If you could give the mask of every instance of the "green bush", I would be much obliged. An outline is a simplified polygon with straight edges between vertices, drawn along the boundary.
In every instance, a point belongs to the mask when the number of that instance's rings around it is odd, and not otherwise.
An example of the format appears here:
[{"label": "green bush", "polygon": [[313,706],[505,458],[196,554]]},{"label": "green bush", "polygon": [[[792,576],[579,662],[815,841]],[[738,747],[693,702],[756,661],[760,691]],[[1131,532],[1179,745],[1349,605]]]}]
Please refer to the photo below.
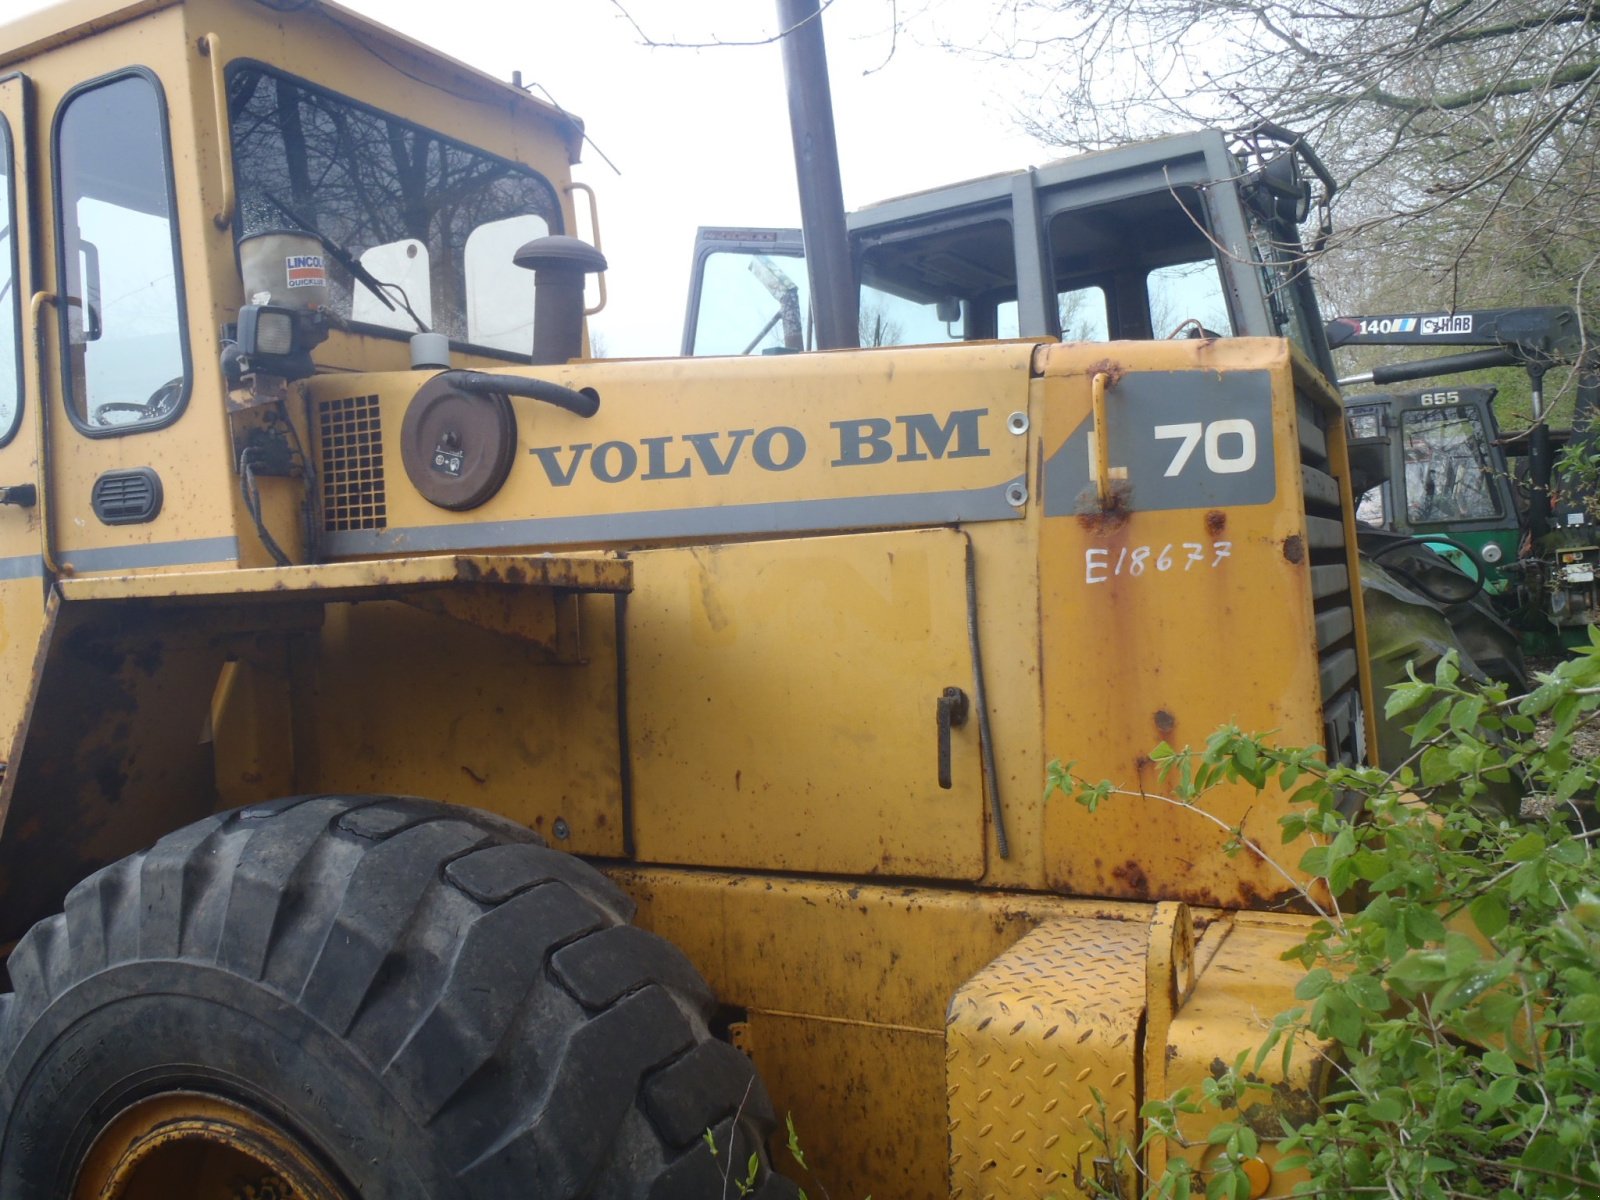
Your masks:
[{"label": "green bush", "polygon": [[[1177,1156],[1164,1177],[1145,1181],[1148,1196],[1247,1197],[1242,1164],[1258,1147],[1237,1113],[1268,1056],[1305,1053],[1299,1033],[1327,1047],[1332,1085],[1315,1120],[1284,1130],[1278,1148],[1310,1176],[1296,1194],[1416,1198],[1600,1196],[1600,880],[1587,819],[1592,818],[1598,764],[1573,749],[1600,715],[1600,636],[1551,672],[1525,697],[1464,684],[1448,657],[1430,682],[1411,677],[1386,698],[1390,714],[1416,714],[1411,755],[1397,770],[1326,767],[1317,748],[1282,748],[1266,737],[1223,728],[1202,749],[1156,750],[1166,796],[1139,795],[1076,777],[1070,764],[1051,764],[1050,786],[1085,804],[1165,802],[1222,825],[1199,806],[1208,790],[1225,781],[1287,789],[1298,803],[1282,823],[1284,843],[1295,842],[1300,869],[1317,881],[1300,892],[1317,917],[1290,955],[1304,965],[1297,1007],[1278,1016],[1267,1039],[1200,1094],[1186,1091],[1146,1105],[1147,1138],[1179,1136],[1179,1118],[1202,1111],[1215,1115],[1208,1141],[1221,1148],[1203,1177]],[[1514,819],[1481,800],[1490,785],[1521,782],[1535,815]],[[1223,827],[1229,851],[1272,859],[1273,852]]]}]

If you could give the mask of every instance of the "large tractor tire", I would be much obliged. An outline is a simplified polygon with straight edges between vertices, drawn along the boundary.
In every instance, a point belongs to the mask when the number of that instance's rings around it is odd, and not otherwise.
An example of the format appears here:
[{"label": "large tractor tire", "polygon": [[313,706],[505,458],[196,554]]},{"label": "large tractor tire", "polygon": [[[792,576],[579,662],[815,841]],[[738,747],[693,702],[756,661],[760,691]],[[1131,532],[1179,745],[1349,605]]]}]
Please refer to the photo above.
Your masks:
[{"label": "large tractor tire", "polygon": [[663,940],[627,925],[633,905],[601,875],[517,826],[485,814],[409,798],[296,797],[209,818],[91,876],[68,895],[65,912],[33,927],[8,960],[14,993],[0,998],[0,1192],[7,1200],[500,1200],[735,1196],[753,1153],[760,1200],[789,1200],[794,1186],[768,1170],[764,1140],[774,1124],[770,1102],[746,1057],[707,1033],[712,994],[684,957]]}]

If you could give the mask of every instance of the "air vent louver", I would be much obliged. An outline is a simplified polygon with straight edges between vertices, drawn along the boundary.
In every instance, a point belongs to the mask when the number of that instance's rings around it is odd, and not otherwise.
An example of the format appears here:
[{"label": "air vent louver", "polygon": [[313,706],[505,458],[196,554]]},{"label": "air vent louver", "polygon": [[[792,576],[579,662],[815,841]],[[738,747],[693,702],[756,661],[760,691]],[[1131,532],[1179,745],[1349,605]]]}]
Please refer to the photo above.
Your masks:
[{"label": "air vent louver", "polygon": [[1349,574],[1339,483],[1332,475],[1326,431],[1328,418],[1303,391],[1297,397],[1301,468],[1307,534],[1301,551],[1309,558],[1326,736],[1330,756],[1348,762],[1356,761],[1361,740],[1359,674],[1354,633],[1352,582]]},{"label": "air vent louver", "polygon": [[319,408],[318,443],[320,451],[323,528],[327,532],[386,528],[387,522],[383,451],[378,396],[372,395],[321,401]]},{"label": "air vent louver", "polygon": [[91,507],[100,521],[107,525],[120,525],[146,523],[155,519],[162,507],[163,491],[159,477],[149,467],[107,472],[96,479],[91,492]]}]

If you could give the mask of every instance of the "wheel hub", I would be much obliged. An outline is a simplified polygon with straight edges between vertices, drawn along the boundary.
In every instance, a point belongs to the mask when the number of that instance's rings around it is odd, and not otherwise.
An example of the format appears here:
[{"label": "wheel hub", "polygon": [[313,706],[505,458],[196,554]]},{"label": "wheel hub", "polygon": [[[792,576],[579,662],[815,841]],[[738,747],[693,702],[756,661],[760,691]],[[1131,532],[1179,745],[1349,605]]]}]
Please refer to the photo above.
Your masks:
[{"label": "wheel hub", "polygon": [[82,1161],[70,1200],[353,1200],[312,1157],[298,1139],[258,1113],[229,1100],[198,1092],[176,1091],[149,1097],[126,1107],[102,1129]]}]

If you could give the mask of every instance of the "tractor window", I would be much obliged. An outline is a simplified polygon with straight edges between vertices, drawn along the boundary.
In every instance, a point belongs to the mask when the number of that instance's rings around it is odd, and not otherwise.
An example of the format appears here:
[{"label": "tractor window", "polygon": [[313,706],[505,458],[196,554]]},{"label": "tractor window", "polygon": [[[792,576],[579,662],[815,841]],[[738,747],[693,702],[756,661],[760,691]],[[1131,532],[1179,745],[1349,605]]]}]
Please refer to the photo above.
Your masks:
[{"label": "tractor window", "polygon": [[[366,263],[385,288],[455,342],[524,357],[531,351],[532,273],[515,267],[510,256],[525,242],[561,228],[558,196],[548,181],[528,169],[257,64],[235,64],[229,68],[229,104],[242,235],[308,226]],[[412,333],[417,325],[398,302],[392,309],[330,262],[330,302],[337,312],[373,332]]]},{"label": "tractor window", "polygon": [[105,434],[166,424],[176,417],[188,393],[189,372],[163,100],[154,78],[140,71],[92,82],[68,95],[57,115],[54,145],[59,227],[57,271],[62,282],[61,325],[66,363],[65,391],[70,417],[87,434]]},{"label": "tractor window", "polygon": [[0,446],[9,441],[15,434],[21,415],[21,389],[22,371],[20,325],[21,314],[18,281],[19,260],[14,232],[16,225],[16,203],[10,130],[4,119],[0,117],[0,195],[5,196],[5,205],[0,214],[5,223],[0,232]]},{"label": "tractor window", "polygon": [[704,259],[700,308],[696,315],[693,355],[739,355],[802,350],[811,346],[809,286],[805,260],[799,256],[743,252],[714,252]]},{"label": "tractor window", "polygon": [[1402,435],[1404,444],[1406,504],[1409,520],[1415,524],[1499,517],[1502,513],[1492,485],[1492,468],[1486,435],[1479,413],[1465,406],[1408,410],[1402,416]]}]

